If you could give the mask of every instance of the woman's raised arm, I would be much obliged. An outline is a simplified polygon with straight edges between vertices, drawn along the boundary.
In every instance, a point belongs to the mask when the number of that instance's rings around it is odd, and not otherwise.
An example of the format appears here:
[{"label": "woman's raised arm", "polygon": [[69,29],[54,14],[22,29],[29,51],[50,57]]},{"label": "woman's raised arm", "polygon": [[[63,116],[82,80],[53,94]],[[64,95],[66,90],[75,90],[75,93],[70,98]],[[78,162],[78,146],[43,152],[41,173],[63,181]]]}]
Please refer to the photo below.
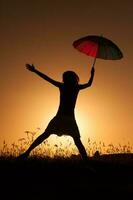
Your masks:
[{"label": "woman's raised arm", "polygon": [[26,68],[30,71],[35,73],[42,78],[52,84],[57,87],[60,87],[61,83],[61,82],[56,81],[53,79],[44,74],[38,70],[37,70],[33,64],[32,65],[30,64],[26,64]]}]

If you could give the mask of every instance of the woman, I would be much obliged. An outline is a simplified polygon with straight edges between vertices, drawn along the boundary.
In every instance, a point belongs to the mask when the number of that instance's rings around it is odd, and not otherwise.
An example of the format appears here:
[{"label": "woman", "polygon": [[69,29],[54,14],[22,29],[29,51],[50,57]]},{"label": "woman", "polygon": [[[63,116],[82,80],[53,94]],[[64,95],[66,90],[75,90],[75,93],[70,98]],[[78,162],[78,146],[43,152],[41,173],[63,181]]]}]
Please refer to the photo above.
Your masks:
[{"label": "woman", "polygon": [[72,137],[82,157],[82,158],[86,160],[88,158],[87,155],[86,151],[80,139],[80,135],[78,127],[75,118],[75,113],[74,113],[77,97],[80,90],[90,87],[93,81],[94,73],[95,72],[94,67],[92,67],[91,72],[91,76],[89,80],[86,84],[79,84],[79,78],[77,74],[75,72],[71,71],[67,71],[63,73],[63,82],[59,82],[52,79],[38,70],[32,65],[26,63],[26,67],[29,71],[33,72],[38,75],[42,78],[58,88],[59,88],[60,94],[60,102],[58,110],[56,115],[50,122],[45,130],[30,146],[24,153],[19,156],[19,157],[23,158],[28,156],[33,149],[41,143],[52,134],[55,134],[59,136],[66,135],[68,135]]}]

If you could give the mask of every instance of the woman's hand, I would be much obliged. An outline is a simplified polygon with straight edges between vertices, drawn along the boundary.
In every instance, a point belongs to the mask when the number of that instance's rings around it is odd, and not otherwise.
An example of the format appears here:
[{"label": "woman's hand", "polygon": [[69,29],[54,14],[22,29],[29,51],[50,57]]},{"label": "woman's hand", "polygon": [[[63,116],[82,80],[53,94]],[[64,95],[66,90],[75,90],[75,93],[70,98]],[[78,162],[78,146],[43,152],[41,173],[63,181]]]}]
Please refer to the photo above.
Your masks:
[{"label": "woman's hand", "polygon": [[30,64],[26,64],[26,67],[29,71],[34,72],[35,72],[35,68],[33,64],[32,65]]}]

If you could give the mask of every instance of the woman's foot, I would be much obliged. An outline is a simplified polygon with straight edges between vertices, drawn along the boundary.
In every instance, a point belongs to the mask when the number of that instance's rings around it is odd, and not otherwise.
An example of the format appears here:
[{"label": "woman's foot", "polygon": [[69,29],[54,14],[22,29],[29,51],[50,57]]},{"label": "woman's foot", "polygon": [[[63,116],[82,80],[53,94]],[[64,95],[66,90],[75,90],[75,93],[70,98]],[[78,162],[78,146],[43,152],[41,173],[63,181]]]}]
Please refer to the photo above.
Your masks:
[{"label": "woman's foot", "polygon": [[29,155],[26,151],[25,153],[19,155],[16,159],[19,160],[23,160],[28,158]]}]

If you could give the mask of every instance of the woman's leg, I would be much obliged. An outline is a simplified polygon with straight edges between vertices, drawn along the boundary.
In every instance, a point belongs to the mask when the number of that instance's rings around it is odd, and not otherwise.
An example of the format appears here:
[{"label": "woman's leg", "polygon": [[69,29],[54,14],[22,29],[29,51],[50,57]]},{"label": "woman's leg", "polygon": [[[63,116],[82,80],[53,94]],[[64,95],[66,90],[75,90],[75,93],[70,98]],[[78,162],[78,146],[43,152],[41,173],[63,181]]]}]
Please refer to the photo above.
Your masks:
[{"label": "woman's leg", "polygon": [[73,137],[75,144],[77,147],[83,159],[86,160],[88,159],[87,153],[84,146],[83,145],[80,139],[80,137]]},{"label": "woman's leg", "polygon": [[35,140],[25,152],[18,157],[28,157],[28,156],[32,150],[40,144],[51,135],[47,132],[44,132],[44,133],[37,137]]}]

